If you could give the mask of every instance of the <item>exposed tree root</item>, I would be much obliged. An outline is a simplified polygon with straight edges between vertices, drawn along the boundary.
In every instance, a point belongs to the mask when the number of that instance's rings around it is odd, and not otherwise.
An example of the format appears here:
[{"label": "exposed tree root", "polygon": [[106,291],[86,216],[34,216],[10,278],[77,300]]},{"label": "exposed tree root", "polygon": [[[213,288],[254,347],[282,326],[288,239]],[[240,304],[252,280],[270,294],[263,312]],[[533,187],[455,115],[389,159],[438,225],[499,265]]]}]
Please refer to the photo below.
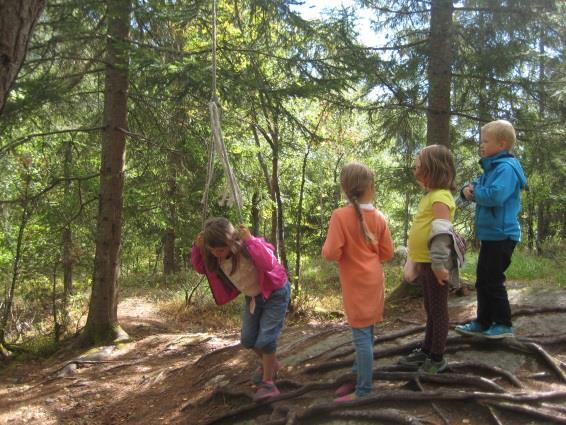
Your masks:
[{"label": "exposed tree root", "polygon": [[198,359],[194,364],[196,366],[201,363],[206,359],[210,357],[232,349],[234,349],[240,346],[240,343],[236,343],[238,344],[233,344],[210,352],[205,354]]},{"label": "exposed tree root", "polygon": [[562,413],[562,414],[566,414],[566,406],[560,406],[549,403],[542,403],[541,406],[545,408],[558,411]]},{"label": "exposed tree root", "polygon": [[425,422],[421,419],[412,415],[408,415],[396,409],[380,409],[378,410],[353,410],[333,412],[328,416],[333,418],[354,419],[385,421],[392,423],[404,425],[423,425]]},{"label": "exposed tree root", "polygon": [[512,309],[512,317],[522,316],[526,316],[542,314],[555,313],[559,313],[566,312],[566,307],[562,306],[552,306],[550,307],[537,307],[539,308],[531,307],[521,307]]},{"label": "exposed tree root", "polygon": [[523,383],[513,374],[499,367],[494,366],[490,366],[482,363],[476,362],[451,362],[448,366],[448,370],[457,370],[461,369],[486,371],[492,374],[500,376],[504,378],[509,382],[516,387],[520,388],[524,387]]},{"label": "exposed tree root", "polygon": [[519,404],[510,403],[506,402],[501,402],[489,401],[485,403],[497,408],[517,412],[522,414],[526,414],[532,417],[555,423],[562,424],[566,424],[566,415],[563,415],[553,410],[542,408],[536,408]]},{"label": "exposed tree root", "polygon": [[420,375],[416,372],[384,372],[374,371],[374,379],[389,380],[395,381],[400,380],[404,381],[417,378],[422,382],[433,383],[445,385],[452,385],[473,386],[484,390],[504,393],[506,390],[502,387],[487,378],[470,375],[450,373],[436,374],[424,374]]},{"label": "exposed tree root", "polygon": [[503,423],[501,422],[492,406],[488,405],[486,405],[490,414],[496,425],[503,425]]},{"label": "exposed tree root", "polygon": [[[566,334],[549,336],[535,335],[497,340],[451,334],[447,341],[447,353],[464,350],[516,352],[524,356],[535,356],[548,371],[529,375],[524,370],[520,377],[502,368],[478,362],[451,362],[446,372],[441,374],[420,374],[397,365],[375,368],[372,375],[382,388],[366,397],[348,402],[332,403],[333,391],[345,382],[355,380],[355,374],[345,372],[334,379],[323,381],[316,374],[352,367],[354,350],[350,341],[342,343],[306,358],[302,363],[309,366],[291,370],[294,380],[278,380],[278,386],[284,393],[260,403],[250,403],[251,394],[223,389],[219,389],[198,404],[227,401],[238,407],[206,421],[206,425],[225,424],[261,416],[263,425],[300,425],[314,421],[322,423],[326,420],[373,421],[401,424],[433,424],[429,419],[449,424],[452,419],[441,407],[454,402],[472,402],[485,409],[495,425],[502,425],[500,410],[512,411],[532,420],[547,423],[566,424],[566,409],[563,405],[566,398],[566,373],[564,362],[545,350],[544,345],[559,346],[566,343]],[[381,336],[375,339],[374,359],[388,358],[407,354],[422,343],[416,335],[423,332],[425,326],[413,324],[408,328]],[[284,350],[288,354],[312,340],[317,342],[338,330],[334,328],[295,341]],[[565,312],[565,307],[515,309],[513,316]],[[427,417],[411,415],[398,407],[405,403],[412,406],[419,405],[419,409],[429,407]],[[379,344],[413,336],[414,340],[384,347]],[[321,391],[324,401],[311,404],[320,394],[303,395]],[[539,378],[546,379],[535,384],[537,391],[528,385]],[[207,354],[208,356],[236,346],[232,346]],[[553,388],[557,391],[544,391],[539,388]],[[301,376],[309,383],[303,385]],[[390,384],[396,381],[402,384]]]},{"label": "exposed tree root", "polygon": [[[450,425],[450,423],[443,411],[440,409],[436,403],[432,402],[431,404],[433,409],[442,420],[445,425]],[[414,380],[421,391],[425,391],[425,390],[420,381],[419,377],[418,377]]]},{"label": "exposed tree root", "polygon": [[[389,334],[379,337],[375,338],[374,345],[393,340],[410,335],[422,332],[426,326],[420,325],[400,331]],[[354,353],[356,349],[352,348],[351,349],[342,351],[333,355],[326,357],[330,360],[336,358],[344,357]],[[349,342],[341,345],[352,345],[352,342]],[[326,351],[328,352],[335,351],[336,348],[341,347],[339,346],[331,350]]]},{"label": "exposed tree root", "polygon": [[[498,349],[502,348],[525,353],[537,352],[543,359],[558,376],[562,381],[566,377],[558,365],[558,361],[549,354],[539,345],[535,343],[529,338],[526,343],[520,338],[507,338],[500,340],[490,340],[480,337],[451,336],[447,340],[447,352],[451,352],[454,348],[454,344],[467,344],[481,348]],[[402,345],[376,350],[374,352],[374,359],[390,357],[407,353],[420,345],[421,340],[406,343]],[[310,374],[316,373],[348,367],[353,363],[351,359],[324,362],[316,365],[306,367],[304,372]],[[345,353],[340,353],[341,357]]]},{"label": "exposed tree root", "polygon": [[531,348],[535,352],[539,354],[544,359],[546,364],[555,372],[558,377],[562,382],[566,382],[566,374],[562,370],[559,365],[558,361],[553,358],[550,354],[539,345],[535,343],[526,343],[525,345]]},{"label": "exposed tree root", "polygon": [[388,401],[430,401],[434,400],[453,401],[470,401],[489,400],[502,401],[525,402],[539,401],[553,399],[566,399],[566,391],[558,392],[539,392],[512,394],[506,393],[462,392],[463,391],[453,392],[427,391],[418,393],[410,391],[400,390],[373,394],[364,398],[342,403],[324,403],[312,406],[299,414],[299,419],[304,419],[326,414],[344,407],[357,407],[371,405],[381,402]]},{"label": "exposed tree root", "polygon": [[[288,346],[282,351],[278,351],[278,356],[283,357],[288,353],[291,353],[295,351],[297,347],[301,345],[310,340],[318,339],[322,339],[324,337],[328,335],[334,334],[339,331],[348,329],[344,326],[338,327],[339,326],[334,326],[330,328],[318,333],[302,338],[298,339]],[[340,345],[338,345],[334,347],[331,349],[334,350],[340,347]]]}]

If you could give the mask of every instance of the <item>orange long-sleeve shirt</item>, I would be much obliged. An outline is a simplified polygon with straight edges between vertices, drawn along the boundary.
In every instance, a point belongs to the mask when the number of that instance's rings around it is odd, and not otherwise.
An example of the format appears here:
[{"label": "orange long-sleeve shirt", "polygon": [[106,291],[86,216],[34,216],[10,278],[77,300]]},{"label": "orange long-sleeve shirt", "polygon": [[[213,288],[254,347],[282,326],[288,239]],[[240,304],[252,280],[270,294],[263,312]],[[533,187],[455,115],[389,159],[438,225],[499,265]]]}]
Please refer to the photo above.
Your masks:
[{"label": "orange long-sleeve shirt", "polygon": [[322,254],[327,260],[338,262],[345,314],[349,324],[355,328],[367,327],[382,320],[384,307],[384,274],[381,263],[393,257],[394,248],[390,232],[384,215],[376,209],[361,209],[368,230],[375,236],[376,242],[372,244],[366,241],[360,227],[360,223],[353,206],[348,206],[334,210],[330,219],[327,237],[322,249]]}]

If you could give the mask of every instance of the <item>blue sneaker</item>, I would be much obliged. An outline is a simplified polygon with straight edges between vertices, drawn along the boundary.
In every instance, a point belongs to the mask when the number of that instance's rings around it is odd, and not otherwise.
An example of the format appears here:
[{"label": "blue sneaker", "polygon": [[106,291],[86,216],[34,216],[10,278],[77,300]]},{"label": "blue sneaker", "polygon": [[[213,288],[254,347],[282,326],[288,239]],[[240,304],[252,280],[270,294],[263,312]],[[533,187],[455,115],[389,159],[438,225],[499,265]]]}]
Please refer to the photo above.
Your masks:
[{"label": "blue sneaker", "polygon": [[483,332],[483,336],[490,339],[502,339],[508,337],[514,337],[513,331],[512,327],[499,324],[493,324],[490,328]]},{"label": "blue sneaker", "polygon": [[486,331],[486,327],[482,325],[478,322],[475,319],[463,325],[459,325],[455,327],[455,331],[463,335],[472,336],[485,336],[484,332]]}]

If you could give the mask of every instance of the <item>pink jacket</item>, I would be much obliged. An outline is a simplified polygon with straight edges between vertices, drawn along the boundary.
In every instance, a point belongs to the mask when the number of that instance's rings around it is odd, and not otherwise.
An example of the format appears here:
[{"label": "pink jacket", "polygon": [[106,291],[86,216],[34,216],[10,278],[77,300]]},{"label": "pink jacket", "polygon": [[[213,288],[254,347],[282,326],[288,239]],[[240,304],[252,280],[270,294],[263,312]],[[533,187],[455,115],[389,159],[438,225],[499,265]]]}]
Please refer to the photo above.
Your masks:
[{"label": "pink jacket", "polygon": [[[259,285],[264,299],[268,299],[272,292],[284,286],[288,279],[286,271],[279,263],[274,254],[274,247],[262,238],[252,236],[251,238],[244,242],[249,253],[252,261],[258,271],[259,279]],[[191,255],[191,261],[195,270],[201,274],[205,274],[208,280],[211,291],[217,305],[222,305],[227,303],[238,296],[240,292],[235,286],[225,282],[214,272],[206,270],[204,259],[200,249],[195,245],[193,245]]]}]

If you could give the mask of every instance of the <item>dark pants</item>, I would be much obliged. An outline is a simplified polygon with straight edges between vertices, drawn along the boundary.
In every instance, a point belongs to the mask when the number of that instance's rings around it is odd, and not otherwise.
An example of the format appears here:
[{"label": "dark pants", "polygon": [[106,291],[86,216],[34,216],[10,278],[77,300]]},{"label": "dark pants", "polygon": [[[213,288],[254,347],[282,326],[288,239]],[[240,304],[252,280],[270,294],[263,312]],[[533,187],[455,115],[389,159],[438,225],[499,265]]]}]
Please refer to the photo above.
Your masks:
[{"label": "dark pants", "polygon": [[513,252],[517,242],[509,239],[500,241],[481,241],[481,245],[477,267],[476,287],[477,293],[477,321],[487,328],[493,324],[498,324],[508,326],[512,326],[511,317],[511,312],[505,282],[506,278],[504,273],[510,265]]},{"label": "dark pants", "polygon": [[439,284],[431,268],[431,263],[419,263],[419,277],[423,286],[424,307],[427,315],[425,337],[422,348],[426,351],[434,355],[441,356],[444,354],[449,327],[448,304],[448,284],[442,285]]}]

